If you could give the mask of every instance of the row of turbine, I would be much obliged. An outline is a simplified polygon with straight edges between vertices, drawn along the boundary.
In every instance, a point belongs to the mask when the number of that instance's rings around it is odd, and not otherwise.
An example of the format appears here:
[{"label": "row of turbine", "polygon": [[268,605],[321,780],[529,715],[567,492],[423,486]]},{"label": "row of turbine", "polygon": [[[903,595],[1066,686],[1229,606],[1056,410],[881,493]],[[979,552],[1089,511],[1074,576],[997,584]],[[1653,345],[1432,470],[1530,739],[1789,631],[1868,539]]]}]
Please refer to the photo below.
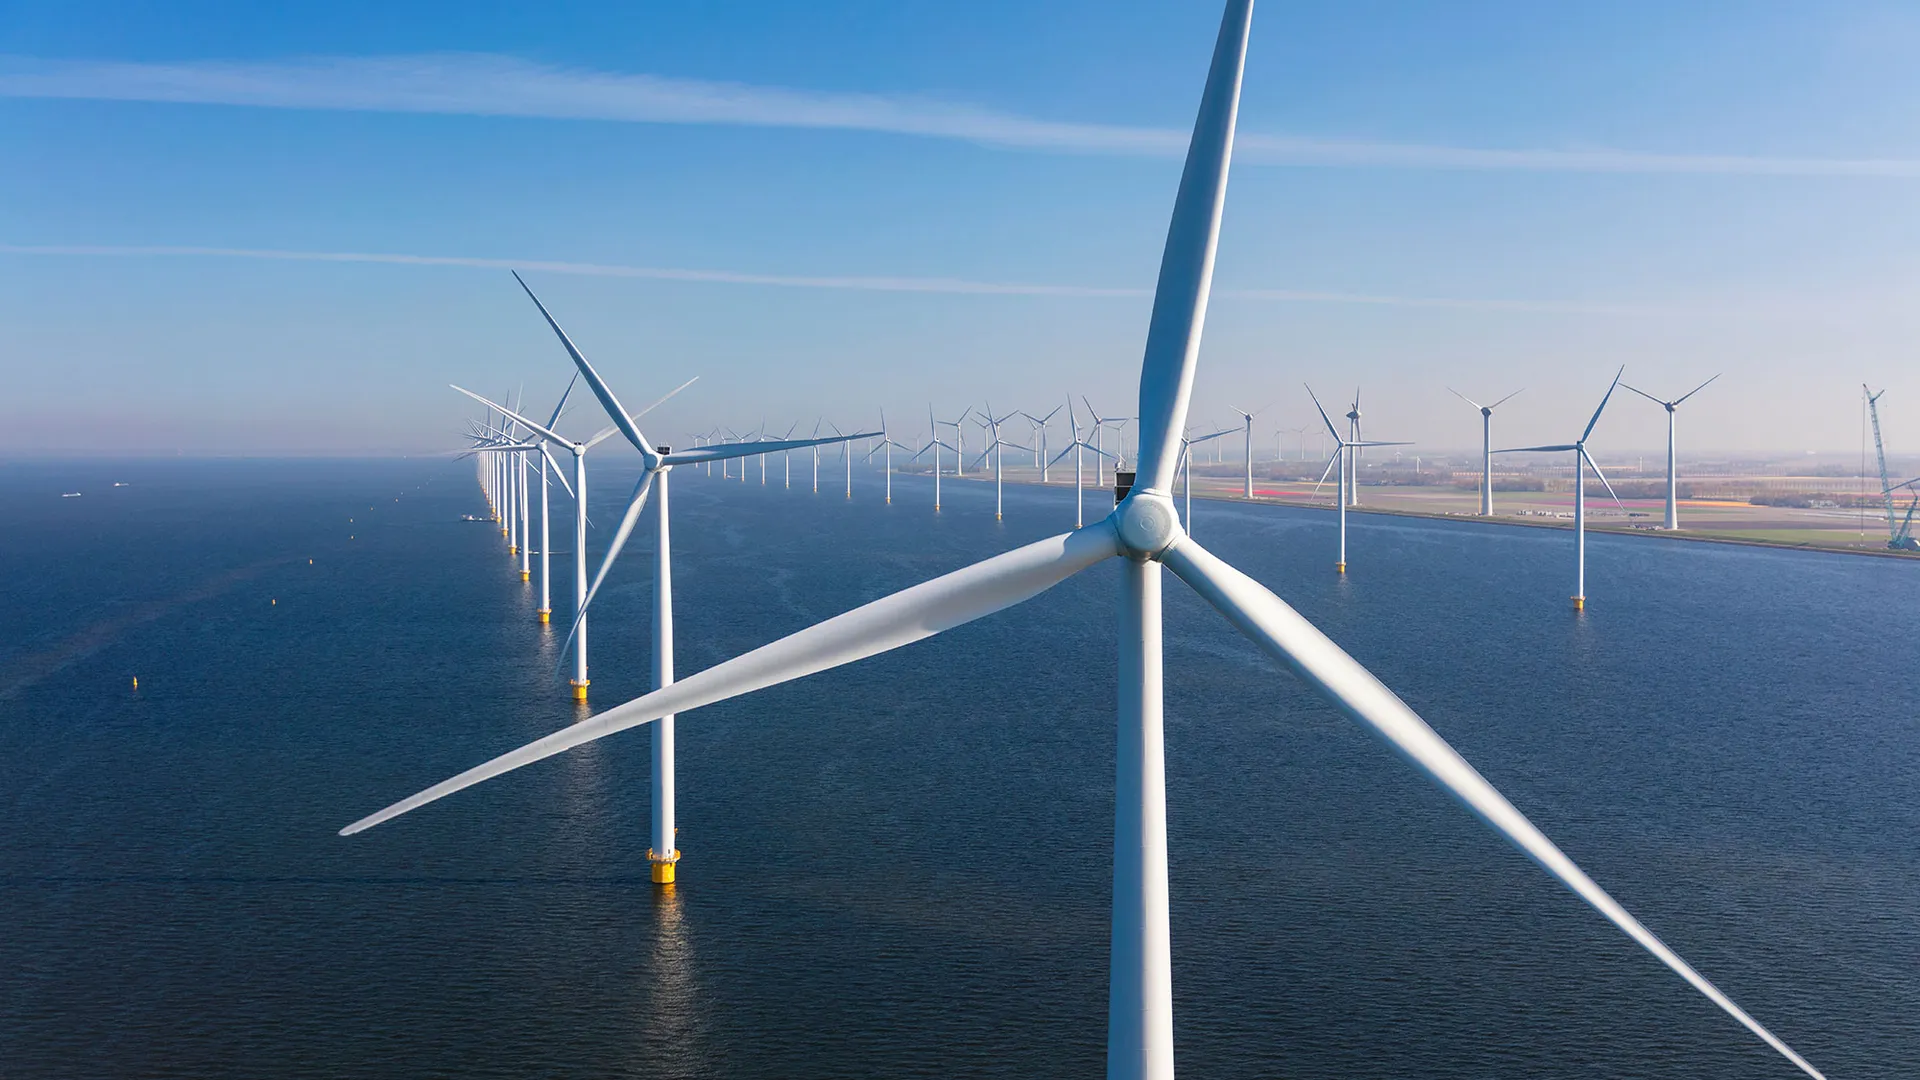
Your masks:
[{"label": "row of turbine", "polygon": [[[1252,0],[1228,0],[1167,235],[1139,381],[1139,457],[1133,480],[1110,514],[1091,525],[1027,545],[868,603],[677,682],[661,679],[650,693],[477,766],[344,827],[342,835],[353,835],[475,784],[628,728],[670,720],[674,715],[890,651],[1024,602],[1096,564],[1119,558],[1117,710],[1107,1066],[1110,1080],[1173,1080],[1173,1007],[1163,727],[1162,568],[1169,569],[1264,651],[1389,747],[1654,957],[1810,1077],[1821,1073],[1689,965],[1598,885],[1393,692],[1271,591],[1200,546],[1178,523],[1173,497],[1220,229],[1252,12]],[[651,473],[671,456],[651,448],[570,342],[576,364],[617,424],[640,449]]]}]

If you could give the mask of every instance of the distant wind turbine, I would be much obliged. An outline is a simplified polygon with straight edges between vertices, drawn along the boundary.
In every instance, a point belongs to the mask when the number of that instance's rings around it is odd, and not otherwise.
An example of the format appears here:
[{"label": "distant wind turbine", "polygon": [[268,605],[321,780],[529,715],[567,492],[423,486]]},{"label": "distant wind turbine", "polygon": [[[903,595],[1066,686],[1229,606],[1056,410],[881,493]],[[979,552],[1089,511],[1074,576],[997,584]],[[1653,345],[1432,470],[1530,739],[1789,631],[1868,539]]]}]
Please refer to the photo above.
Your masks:
[{"label": "distant wind turbine", "polygon": [[1607,391],[1579,439],[1572,443],[1498,450],[1494,453],[1562,452],[1571,451],[1575,456],[1575,475],[1574,488],[1576,555],[1576,588],[1572,600],[1575,611],[1584,610],[1584,566],[1585,546],[1584,469],[1590,464],[1618,506],[1620,501],[1597,464],[1585,449],[1585,445],[1625,370],[1622,366]]},{"label": "distant wind turbine", "polygon": [[1448,386],[1449,391],[1479,411],[1483,420],[1483,474],[1480,499],[1480,516],[1492,517],[1492,503],[1493,481],[1491,466],[1490,418],[1496,408],[1524,391],[1524,387],[1502,398],[1490,405],[1482,405]]},{"label": "distant wind turbine", "polygon": [[1668,415],[1667,452],[1667,490],[1664,529],[1676,532],[1679,528],[1677,513],[1677,478],[1675,428],[1675,415],[1678,406],[1721,376],[1716,374],[1686,394],[1672,401],[1663,400],[1622,382],[1623,387],[1662,406]]}]

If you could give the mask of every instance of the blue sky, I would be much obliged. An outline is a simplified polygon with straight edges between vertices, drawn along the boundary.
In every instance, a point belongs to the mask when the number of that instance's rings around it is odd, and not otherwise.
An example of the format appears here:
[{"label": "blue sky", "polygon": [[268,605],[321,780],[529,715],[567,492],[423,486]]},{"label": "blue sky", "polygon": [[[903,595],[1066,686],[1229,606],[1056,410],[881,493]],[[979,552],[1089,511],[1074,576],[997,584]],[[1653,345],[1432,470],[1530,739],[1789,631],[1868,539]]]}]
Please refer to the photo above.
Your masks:
[{"label": "blue sky", "polygon": [[[658,417],[663,439],[704,426],[922,415],[927,402],[1037,408],[1081,392],[1116,410],[1131,403],[1154,270],[1218,11],[1198,3],[416,5],[9,3],[0,30],[0,451],[375,452],[442,448],[466,411],[446,381],[550,399],[567,376],[565,360],[499,263],[534,266],[528,278],[627,398],[644,401],[696,373],[703,380]],[[1363,384],[1373,431],[1443,450],[1476,442],[1476,416],[1443,388],[1493,396],[1528,386],[1497,422],[1516,441],[1560,440],[1579,426],[1616,366],[1657,394],[1728,372],[1684,414],[1685,444],[1698,450],[1850,450],[1859,444],[1858,382],[1884,385],[1892,448],[1920,448],[1920,377],[1915,377],[1920,10],[1906,4],[1266,4],[1256,12],[1234,177],[1194,415],[1202,425],[1269,402],[1271,427],[1309,423],[1303,380],[1339,394]],[[1662,445],[1664,414],[1637,398],[1615,404],[1594,442],[1619,453]],[[433,257],[427,264],[156,252],[152,249]]]}]

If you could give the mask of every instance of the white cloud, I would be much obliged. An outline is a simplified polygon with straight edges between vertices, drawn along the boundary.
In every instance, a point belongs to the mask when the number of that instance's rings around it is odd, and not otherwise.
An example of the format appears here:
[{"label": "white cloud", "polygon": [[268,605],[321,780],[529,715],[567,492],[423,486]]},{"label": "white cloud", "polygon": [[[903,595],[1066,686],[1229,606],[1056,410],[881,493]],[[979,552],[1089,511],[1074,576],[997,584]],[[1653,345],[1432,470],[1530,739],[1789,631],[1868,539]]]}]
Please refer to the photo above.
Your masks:
[{"label": "white cloud", "polygon": [[[1117,156],[1178,157],[1185,148],[1185,131],[1120,125],[1055,122],[925,98],[806,90],[568,68],[485,54],[435,54],[364,58],[322,58],[256,63],[208,61],[165,63],[56,60],[0,56],[0,97],[104,100],[280,108],[851,130],[959,140],[1006,148]],[[1851,159],[1648,153],[1614,149],[1495,149],[1250,133],[1239,138],[1239,160],[1251,164],[1372,168],[1910,178],[1920,177],[1920,159]]]}]

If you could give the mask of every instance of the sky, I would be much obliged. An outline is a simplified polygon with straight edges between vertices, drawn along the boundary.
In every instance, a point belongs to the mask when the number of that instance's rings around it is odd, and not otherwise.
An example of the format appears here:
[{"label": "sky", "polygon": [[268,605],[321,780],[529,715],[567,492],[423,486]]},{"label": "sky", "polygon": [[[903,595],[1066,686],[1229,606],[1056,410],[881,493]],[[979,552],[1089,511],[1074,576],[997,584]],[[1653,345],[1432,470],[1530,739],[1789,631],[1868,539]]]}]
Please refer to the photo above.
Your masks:
[{"label": "sky", "polygon": [[[890,425],[924,438],[926,408],[1046,411],[1072,395],[1111,413],[1131,412],[1157,260],[1219,13],[1213,3],[1153,2],[414,4],[0,2],[0,453],[368,454],[449,450],[471,409],[448,382],[550,408],[571,369],[507,270],[517,266],[630,406],[699,375],[700,381],[650,418],[655,442],[715,426]],[[1192,418],[1202,432],[1259,408],[1259,437],[1317,422],[1304,383],[1343,403],[1360,387],[1370,437],[1412,440],[1435,453],[1478,445],[1478,414],[1447,391],[1487,400],[1526,388],[1495,416],[1496,442],[1559,442],[1576,435],[1614,375],[1663,398],[1725,373],[1679,413],[1683,454],[1859,452],[1862,381],[1881,389],[1890,452],[1920,450],[1920,107],[1920,7],[1904,2],[1264,2],[1256,8],[1233,172]],[[1603,456],[1663,448],[1665,411],[1630,394],[1612,402],[1593,439]]]}]

